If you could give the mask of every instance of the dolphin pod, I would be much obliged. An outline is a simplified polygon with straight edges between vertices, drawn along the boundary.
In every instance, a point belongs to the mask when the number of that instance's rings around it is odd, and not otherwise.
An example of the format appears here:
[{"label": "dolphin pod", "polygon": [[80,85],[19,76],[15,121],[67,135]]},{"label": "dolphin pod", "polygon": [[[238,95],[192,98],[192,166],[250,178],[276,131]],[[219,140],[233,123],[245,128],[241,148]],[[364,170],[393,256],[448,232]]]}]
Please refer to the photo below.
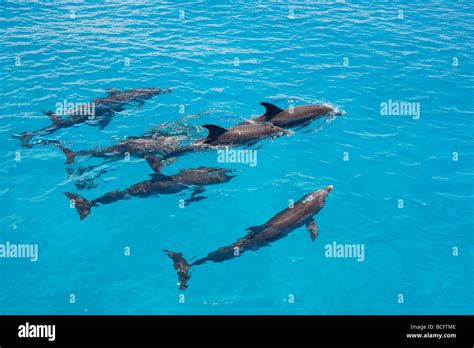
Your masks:
[{"label": "dolphin pod", "polygon": [[[72,164],[78,156],[96,157],[111,160],[122,159],[125,154],[138,158],[144,158],[154,171],[150,179],[139,182],[123,190],[114,190],[91,200],[71,192],[64,192],[82,220],[90,215],[92,208],[132,198],[145,198],[168,194],[176,194],[186,190],[192,190],[190,197],[184,201],[185,205],[207,198],[199,194],[204,192],[206,186],[229,182],[236,175],[231,175],[232,169],[205,167],[182,169],[177,174],[166,175],[161,172],[163,167],[175,161],[179,157],[189,153],[226,147],[252,146],[265,139],[294,134],[291,128],[303,128],[319,118],[343,115],[342,111],[326,104],[296,106],[284,110],[268,102],[261,102],[266,112],[262,115],[228,128],[210,124],[202,125],[208,132],[206,137],[194,140],[188,135],[183,137],[190,143],[182,145],[183,136],[170,134],[155,129],[139,136],[128,137],[112,146],[76,151],[70,150],[57,141],[41,140],[45,144],[55,144],[66,156],[66,164]],[[230,244],[217,249],[191,263],[186,260],[182,253],[168,250],[163,250],[173,262],[174,268],[177,272],[180,290],[187,289],[191,269],[209,262],[221,263],[239,257],[247,251],[255,251],[285,237],[296,229],[305,226],[313,242],[318,237],[318,226],[314,217],[322,209],[333,186],[329,186],[307,194],[294,204],[275,215],[263,224],[247,228],[245,236]],[[107,97],[94,99],[94,121],[101,129],[108,125],[115,113],[124,110],[128,105],[137,104],[140,108],[146,100],[163,93],[171,93],[170,89],[150,88],[137,88],[123,91],[109,90]],[[90,114],[80,112],[81,106],[63,112],[64,117],[49,111],[43,112],[51,118],[52,125],[33,132],[25,132],[15,136],[20,138],[22,147],[32,147],[30,141],[34,136],[50,134],[60,129],[91,121]]]},{"label": "dolphin pod", "polygon": [[208,124],[201,126],[209,131],[206,138],[199,139],[186,146],[180,146],[178,142],[179,137],[152,131],[136,137],[131,137],[116,144],[105,148],[73,151],[55,142],[51,142],[60,148],[66,156],[66,164],[72,164],[77,156],[100,157],[115,161],[123,158],[125,154],[135,157],[140,158],[150,155],[160,156],[164,159],[182,156],[188,153],[228,146],[240,146],[244,145],[251,146],[263,139],[270,137],[275,138],[280,136],[294,134],[288,129],[296,126],[304,127],[310,124],[313,120],[330,115],[342,115],[342,112],[330,106],[323,104],[297,106],[290,109],[283,110],[270,103],[261,103],[266,109],[265,114],[227,129],[216,125]]},{"label": "dolphin pod", "polygon": [[219,263],[239,257],[246,251],[255,251],[285,237],[291,232],[296,229],[303,226],[309,231],[311,240],[314,241],[318,234],[318,228],[314,215],[318,214],[323,207],[327,198],[334,186],[330,185],[325,188],[313,192],[306,195],[298,201],[291,207],[285,209],[274,216],[264,224],[247,228],[249,232],[244,237],[239,239],[235,242],[211,252],[205,257],[199,259],[190,264],[186,260],[181,253],[168,250],[163,250],[173,261],[174,267],[177,271],[179,282],[179,289],[184,290],[188,287],[187,283],[190,278],[189,272],[191,268],[210,262],[217,262]]},{"label": "dolphin pod", "polygon": [[172,136],[167,136],[160,134],[147,134],[143,136],[135,137],[125,140],[115,145],[100,149],[83,150],[75,152],[59,144],[54,143],[57,147],[61,149],[66,156],[66,164],[72,163],[77,156],[83,156],[98,157],[112,159],[122,159],[125,154],[139,158],[143,158],[148,155],[161,155],[163,159],[181,156],[191,152],[206,150],[226,146],[252,145],[261,140],[270,137],[275,138],[285,134],[288,135],[293,133],[269,123],[256,123],[240,125],[227,129],[214,125],[203,125],[209,132],[207,137],[196,141],[189,145],[180,147],[177,141],[180,137]]},{"label": "dolphin pod", "polygon": [[13,136],[20,139],[22,147],[31,147],[30,140],[37,135],[42,135],[51,134],[60,129],[71,127],[78,124],[86,123],[91,123],[99,126],[101,130],[106,127],[112,119],[115,113],[125,110],[127,106],[134,104],[138,104],[139,109],[143,106],[145,101],[164,93],[171,93],[171,89],[151,88],[135,88],[122,91],[114,89],[108,89],[106,97],[94,99],[92,102],[79,105],[71,109],[65,110],[61,114],[57,114],[52,111],[41,111],[50,118],[52,124],[36,131],[28,131]]}]

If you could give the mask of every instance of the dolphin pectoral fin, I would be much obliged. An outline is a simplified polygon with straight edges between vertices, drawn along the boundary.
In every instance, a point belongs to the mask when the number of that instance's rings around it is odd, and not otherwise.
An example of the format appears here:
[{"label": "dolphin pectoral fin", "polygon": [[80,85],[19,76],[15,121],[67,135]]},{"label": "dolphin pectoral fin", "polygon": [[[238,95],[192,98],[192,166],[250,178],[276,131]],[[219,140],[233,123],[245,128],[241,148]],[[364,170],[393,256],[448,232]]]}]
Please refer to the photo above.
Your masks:
[{"label": "dolphin pectoral fin", "polygon": [[144,158],[152,169],[157,173],[160,174],[162,167],[163,169],[162,159],[161,157],[152,155],[146,155]]},{"label": "dolphin pectoral fin", "polygon": [[208,197],[204,196],[195,196],[197,197],[192,197],[188,199],[185,200],[184,203],[185,206],[189,205],[191,203],[206,199]]},{"label": "dolphin pectoral fin", "polygon": [[145,103],[142,99],[138,104],[137,106],[137,110],[141,110],[143,107]]},{"label": "dolphin pectoral fin", "polygon": [[273,104],[265,102],[260,103],[266,110],[265,114],[264,114],[266,122],[267,121],[268,121],[278,114],[283,111],[282,109],[278,107]]},{"label": "dolphin pectoral fin", "polygon": [[319,233],[317,224],[315,220],[313,219],[307,223],[306,228],[310,233],[311,240],[314,242],[314,241],[317,237]]},{"label": "dolphin pectoral fin", "polygon": [[146,155],[144,158],[150,166],[155,172],[155,173],[150,175],[155,179],[163,178],[169,178],[168,176],[161,173],[161,171],[164,167],[173,163],[176,161],[176,157],[172,157],[166,160],[158,156],[150,155]]},{"label": "dolphin pectoral fin", "polygon": [[205,196],[198,196],[199,194],[204,192],[205,190],[203,187],[199,186],[200,187],[196,187],[192,193],[190,198],[186,200],[185,201],[185,205],[187,205],[193,202],[196,202],[208,198]]},{"label": "dolphin pectoral fin", "polygon": [[98,122],[99,128],[100,129],[102,130],[103,129],[111,122],[112,118],[113,117],[107,117],[103,118]]},{"label": "dolphin pectoral fin", "polygon": [[155,181],[169,180],[171,178],[170,177],[166,175],[161,173],[161,169],[165,166],[163,164],[164,162],[161,157],[151,155],[147,155],[146,157],[145,155],[145,159],[150,166],[155,172],[156,173],[150,174],[151,179]]}]

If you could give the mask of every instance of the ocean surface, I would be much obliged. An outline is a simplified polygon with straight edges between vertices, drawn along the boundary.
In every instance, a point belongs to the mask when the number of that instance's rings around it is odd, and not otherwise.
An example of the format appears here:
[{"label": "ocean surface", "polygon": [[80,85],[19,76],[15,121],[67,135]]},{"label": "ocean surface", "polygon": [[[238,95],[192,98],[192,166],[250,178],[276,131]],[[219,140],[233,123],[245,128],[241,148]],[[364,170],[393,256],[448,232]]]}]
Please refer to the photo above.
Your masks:
[{"label": "ocean surface", "polygon": [[[474,6],[471,1],[367,2],[344,1],[284,2],[188,2],[116,1],[100,2],[4,1],[0,2],[0,183],[0,244],[32,244],[38,246],[38,259],[0,257],[0,314],[474,314],[474,241],[474,107]],[[50,120],[40,110],[54,110],[57,102],[85,103],[104,96],[106,88],[125,89],[143,87],[171,88],[174,92],[153,97],[142,108],[132,107],[117,114],[105,129],[82,124],[46,136],[76,150],[112,145],[124,137],[139,135],[165,122],[172,128],[186,123],[188,128],[209,123],[229,127],[264,112],[259,102],[268,101],[280,107],[326,102],[345,112],[319,127],[321,119],[291,136],[260,142],[256,167],[241,163],[217,163],[216,151],[188,154],[163,170],[165,174],[177,173],[179,169],[209,166],[238,169],[231,182],[206,187],[205,199],[180,209],[178,201],[189,197],[190,193],[126,200],[92,209],[92,215],[81,221],[62,192],[69,191],[91,199],[149,178],[151,170],[142,158],[105,163],[101,159],[84,157],[72,165],[65,165],[65,156],[54,146],[39,145],[24,149],[13,135],[49,126]],[[176,272],[162,248],[180,251],[187,258],[200,257],[245,235],[247,227],[262,224],[309,192],[334,185],[323,210],[316,217],[321,235],[312,243],[304,226],[270,246],[226,262],[205,264],[193,270],[187,291],[178,290]],[[327,257],[326,249],[334,243],[364,246],[364,259]],[[420,108],[418,115],[387,115],[381,106],[404,102]],[[81,168],[98,164],[97,168],[81,175]],[[195,135],[204,138],[205,130]]]}]

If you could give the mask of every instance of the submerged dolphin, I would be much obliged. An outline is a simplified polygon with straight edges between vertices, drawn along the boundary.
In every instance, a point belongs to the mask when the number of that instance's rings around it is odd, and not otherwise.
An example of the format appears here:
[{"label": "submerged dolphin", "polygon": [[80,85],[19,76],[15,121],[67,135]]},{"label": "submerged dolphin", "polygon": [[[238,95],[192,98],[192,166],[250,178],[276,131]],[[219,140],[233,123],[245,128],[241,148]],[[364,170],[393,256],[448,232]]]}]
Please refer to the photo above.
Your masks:
[{"label": "submerged dolphin", "polygon": [[66,164],[72,164],[77,156],[84,156],[97,157],[115,160],[123,159],[126,154],[133,157],[143,158],[149,155],[156,155],[165,156],[180,149],[178,141],[183,137],[174,136],[154,135],[150,137],[146,136],[140,137],[131,137],[114,145],[102,148],[93,149],[87,150],[73,151],[57,143],[53,143],[66,154]]},{"label": "submerged dolphin", "polygon": [[194,189],[190,198],[185,201],[186,204],[206,198],[205,196],[196,196],[204,191],[203,186],[224,183],[229,181],[236,175],[228,175],[232,170],[220,168],[206,167],[201,167],[193,169],[185,169],[176,174],[169,176],[165,175],[160,172],[162,165],[153,158],[147,158],[151,167],[155,170],[156,174],[151,174],[151,179],[137,183],[122,191],[118,190],[112,191],[90,201],[74,193],[67,192],[63,193],[68,197],[70,201],[74,202],[74,206],[79,214],[81,220],[87,217],[91,213],[91,208],[103,204],[110,204],[115,202],[133,197],[144,198],[161,194],[174,194],[192,188]]},{"label": "submerged dolphin", "polygon": [[44,135],[53,133],[58,130],[63,128],[67,128],[75,125],[92,121],[102,129],[107,126],[115,113],[125,110],[126,106],[136,102],[141,108],[145,101],[157,95],[165,93],[171,93],[171,89],[151,88],[135,88],[130,90],[121,91],[114,89],[107,90],[108,95],[103,98],[98,98],[89,103],[82,104],[61,113],[66,117],[63,117],[51,111],[43,111],[50,119],[53,124],[33,132],[25,132],[13,136],[20,138],[23,147],[31,147],[30,141],[34,136],[42,134]]},{"label": "submerged dolphin", "polygon": [[183,139],[175,136],[169,136],[157,134],[148,134],[134,138],[132,137],[115,145],[100,149],[83,150],[75,152],[68,149],[59,144],[55,144],[64,152],[67,158],[65,163],[69,164],[73,162],[76,156],[88,156],[115,159],[121,159],[127,152],[130,156],[139,157],[144,157],[148,155],[155,155],[160,156],[164,159],[183,155],[189,152],[197,151],[215,148],[222,146],[227,146],[250,145],[268,137],[276,137],[285,134],[289,134],[293,133],[268,123],[255,123],[236,126],[227,130],[221,127],[214,125],[203,125],[209,132],[208,137],[196,141],[187,146],[180,146],[177,140]]},{"label": "submerged dolphin", "polygon": [[321,104],[298,106],[284,110],[270,103],[262,102],[261,105],[265,107],[266,111],[264,115],[252,119],[248,122],[270,122],[275,125],[284,128],[288,128],[298,126],[306,126],[314,120],[329,115],[342,115],[342,111],[337,110],[330,106],[325,104]]},{"label": "submerged dolphin", "polygon": [[269,244],[285,237],[294,230],[305,225],[313,242],[318,235],[318,230],[316,222],[313,217],[322,209],[329,193],[334,186],[330,185],[325,188],[313,192],[305,196],[294,204],[293,208],[288,208],[280,212],[264,224],[247,228],[250,232],[246,236],[227,246],[218,249],[210,253],[205,257],[198,260],[190,264],[186,260],[181,253],[164,250],[173,261],[180,282],[179,289],[184,290],[188,287],[187,282],[190,278],[189,271],[192,267],[203,264],[207,262],[223,262],[239,256],[246,251],[254,251]]}]

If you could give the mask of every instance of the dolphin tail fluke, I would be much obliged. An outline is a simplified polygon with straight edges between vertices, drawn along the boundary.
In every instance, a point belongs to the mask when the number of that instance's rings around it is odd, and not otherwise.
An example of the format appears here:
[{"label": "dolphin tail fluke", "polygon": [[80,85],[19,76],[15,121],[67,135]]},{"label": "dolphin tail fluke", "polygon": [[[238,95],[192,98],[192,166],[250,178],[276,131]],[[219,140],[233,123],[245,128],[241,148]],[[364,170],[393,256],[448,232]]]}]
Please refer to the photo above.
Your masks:
[{"label": "dolphin tail fluke", "polygon": [[177,273],[180,284],[179,285],[179,289],[184,290],[188,287],[187,282],[190,278],[189,271],[191,267],[184,257],[183,257],[182,253],[170,251],[165,249],[164,251],[173,261],[173,265],[175,270],[177,270]]},{"label": "dolphin tail fluke", "polygon": [[91,208],[93,205],[91,202],[84,198],[76,194],[68,192],[63,193],[67,196],[71,203],[71,207],[74,207],[77,211],[82,221],[85,217],[86,218],[89,214],[90,216]]},{"label": "dolphin tail fluke", "polygon": [[66,156],[66,160],[65,164],[69,164],[73,163],[75,158],[77,154],[71,150],[70,150],[59,144],[55,143],[54,145],[56,145]]}]

